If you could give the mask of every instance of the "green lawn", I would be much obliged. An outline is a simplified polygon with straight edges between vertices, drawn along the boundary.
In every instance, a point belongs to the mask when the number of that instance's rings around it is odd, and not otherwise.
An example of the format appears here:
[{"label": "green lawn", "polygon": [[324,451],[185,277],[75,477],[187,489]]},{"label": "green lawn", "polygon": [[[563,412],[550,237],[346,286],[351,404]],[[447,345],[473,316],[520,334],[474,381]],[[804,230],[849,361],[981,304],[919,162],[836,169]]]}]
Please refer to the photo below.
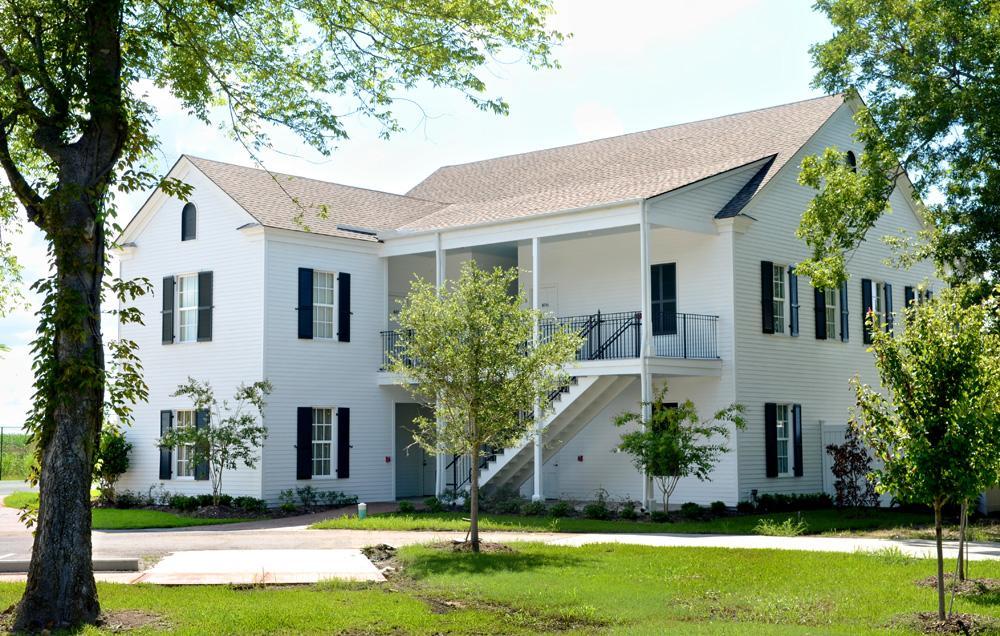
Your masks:
[{"label": "green lawn", "polygon": [[[763,515],[743,515],[716,519],[709,521],[679,521],[664,523],[595,520],[579,518],[562,518],[488,514],[481,517],[480,526],[482,530],[499,531],[603,533],[688,533],[751,534],[760,519],[770,519],[778,522],[797,517],[797,513],[778,513]],[[883,510],[860,514],[835,510],[818,510],[800,513],[808,525],[807,534],[826,534],[855,533],[889,529],[895,529],[904,532],[924,526],[930,521],[926,515],[889,510]],[[390,513],[371,515],[362,521],[355,516],[332,519],[316,523],[310,527],[320,529],[409,530],[451,530],[464,531],[468,528],[467,513],[421,513],[410,514]]]},{"label": "green lawn", "polygon": [[[242,518],[224,519],[201,518],[155,510],[95,508],[92,512],[92,528],[105,530],[130,529],[171,528],[221,524],[241,522],[251,520]],[[19,509],[26,507],[38,508],[38,493],[19,491],[6,496],[3,501],[4,506]]]},{"label": "green lawn", "polygon": [[[400,552],[403,571],[386,584],[324,584],[306,587],[252,588],[100,585],[104,610],[146,612],[160,621],[142,633],[217,634],[363,633],[378,634],[588,633],[650,634],[883,634],[902,617],[935,608],[935,591],[913,584],[934,571],[933,561],[880,555],[600,545],[572,548],[514,543],[515,553],[478,555],[447,553],[424,547],[409,547]],[[1000,617],[1000,597],[958,597],[955,611]],[[1000,578],[1000,563],[974,562],[975,576]],[[0,584],[0,602],[6,606],[16,601],[22,585]],[[915,633],[901,627],[892,633]]]}]

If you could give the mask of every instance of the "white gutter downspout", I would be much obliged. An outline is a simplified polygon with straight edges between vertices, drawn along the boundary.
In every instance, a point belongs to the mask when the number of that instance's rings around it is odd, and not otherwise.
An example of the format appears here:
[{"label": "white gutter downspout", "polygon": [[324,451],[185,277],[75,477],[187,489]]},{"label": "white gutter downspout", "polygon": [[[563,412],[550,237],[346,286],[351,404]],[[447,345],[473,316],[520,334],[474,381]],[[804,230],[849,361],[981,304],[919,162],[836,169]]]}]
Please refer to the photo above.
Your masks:
[{"label": "white gutter downspout", "polygon": [[[441,232],[435,234],[435,277],[437,294],[440,295],[444,285],[445,273],[445,254],[442,248],[442,243]],[[435,492],[436,496],[440,497],[445,494],[447,484],[446,473],[446,457],[439,443],[439,452],[435,455],[436,477]],[[440,436],[443,425],[439,418],[436,425]]]},{"label": "white gutter downspout", "polygon": [[[643,198],[640,202],[640,255],[641,269],[640,276],[642,297],[641,302],[641,328],[640,351],[641,414],[643,423],[648,421],[651,415],[652,384],[649,372],[648,358],[651,344],[651,330],[650,253],[647,200]],[[643,507],[649,510],[651,505],[650,488],[650,478],[648,474],[642,474],[641,494]]]},{"label": "white gutter downspout", "polygon": [[[536,400],[534,411],[533,462],[534,468],[532,501],[537,502],[543,500],[542,471],[543,467],[542,426],[541,418],[543,413],[540,402]],[[532,254],[532,307],[535,311],[539,311],[540,257],[540,237],[534,236],[531,244]],[[536,314],[533,326],[533,346],[537,349],[540,342],[540,323]]]}]

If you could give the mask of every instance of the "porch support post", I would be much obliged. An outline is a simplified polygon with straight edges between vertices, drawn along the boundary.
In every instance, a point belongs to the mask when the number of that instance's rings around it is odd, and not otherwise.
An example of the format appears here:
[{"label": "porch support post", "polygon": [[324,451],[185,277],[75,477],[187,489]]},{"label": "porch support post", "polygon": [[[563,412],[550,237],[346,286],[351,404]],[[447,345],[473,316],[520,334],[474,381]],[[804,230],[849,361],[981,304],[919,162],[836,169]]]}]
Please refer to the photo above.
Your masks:
[{"label": "porch support post", "polygon": [[[652,316],[651,305],[650,258],[647,202],[644,198],[640,204],[640,221],[639,225],[641,270],[640,275],[642,297],[640,307],[642,308],[641,321],[640,360],[641,410],[643,423],[648,421],[651,415],[652,385],[649,371],[648,356],[651,349],[651,320]],[[641,488],[642,505],[648,510],[651,505],[650,488],[651,482],[649,474],[643,474]]]},{"label": "porch support post", "polygon": [[[445,279],[445,260],[446,256],[442,246],[441,234],[437,232],[435,247],[435,276],[436,288],[439,296],[444,285]],[[435,494],[439,497],[445,494],[447,486],[446,470],[447,460],[445,453],[441,450],[435,456]],[[441,428],[442,424],[440,420],[437,421],[439,431]]]},{"label": "porch support post", "polygon": [[[534,473],[532,501],[539,501],[543,500],[542,472],[543,468],[542,426],[541,418],[542,410],[540,402],[536,400],[534,411]],[[540,240],[537,236],[532,238],[532,296],[531,303],[534,310],[539,311],[540,258]],[[540,341],[540,324],[537,315],[533,327],[533,343],[536,348]]]}]

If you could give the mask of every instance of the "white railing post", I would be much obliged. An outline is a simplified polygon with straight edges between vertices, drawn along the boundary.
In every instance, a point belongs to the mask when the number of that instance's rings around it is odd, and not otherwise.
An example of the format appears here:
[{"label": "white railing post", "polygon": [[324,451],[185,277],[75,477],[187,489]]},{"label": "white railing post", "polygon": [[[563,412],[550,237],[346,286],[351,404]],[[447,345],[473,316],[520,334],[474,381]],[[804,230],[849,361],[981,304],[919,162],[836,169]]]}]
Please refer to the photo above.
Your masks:
[{"label": "white railing post", "polygon": [[[534,411],[534,472],[532,502],[544,500],[542,479],[543,461],[541,418],[542,409],[540,401],[536,400]],[[539,308],[540,260],[540,241],[539,237],[532,237],[532,308],[537,312]],[[540,328],[539,317],[536,315],[533,327],[533,343],[536,348],[540,342]]]}]

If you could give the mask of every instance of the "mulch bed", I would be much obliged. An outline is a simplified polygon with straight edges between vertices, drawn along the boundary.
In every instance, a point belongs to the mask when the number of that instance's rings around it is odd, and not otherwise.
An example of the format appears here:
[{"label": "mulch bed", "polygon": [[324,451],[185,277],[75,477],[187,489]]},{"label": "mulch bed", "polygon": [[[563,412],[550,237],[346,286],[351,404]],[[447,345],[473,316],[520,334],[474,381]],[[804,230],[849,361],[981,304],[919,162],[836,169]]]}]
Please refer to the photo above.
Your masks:
[{"label": "mulch bed", "polygon": [[141,610],[123,609],[125,610],[104,611],[99,619],[98,624],[102,629],[113,632],[124,632],[141,629],[151,629],[162,630],[169,629],[170,625],[165,618],[157,614]]},{"label": "mulch bed", "polygon": [[[1000,580],[996,579],[987,578],[985,579],[969,579],[957,582],[956,595],[978,595],[996,592],[1000,592]],[[920,587],[935,588],[937,585],[937,577],[933,575],[916,581],[916,585]],[[955,578],[953,574],[945,574],[945,589],[947,593],[950,593],[955,582]]]},{"label": "mulch bed", "polygon": [[[428,547],[458,553],[472,553],[472,543],[467,541],[449,541],[430,544]],[[515,553],[513,549],[504,544],[479,541],[480,553],[488,554],[493,553]]]},{"label": "mulch bed", "polygon": [[939,621],[936,612],[925,612],[903,617],[895,624],[918,630],[926,634],[960,634],[969,635],[996,634],[1000,626],[1000,622],[993,618],[968,614],[955,614],[943,621]]}]

